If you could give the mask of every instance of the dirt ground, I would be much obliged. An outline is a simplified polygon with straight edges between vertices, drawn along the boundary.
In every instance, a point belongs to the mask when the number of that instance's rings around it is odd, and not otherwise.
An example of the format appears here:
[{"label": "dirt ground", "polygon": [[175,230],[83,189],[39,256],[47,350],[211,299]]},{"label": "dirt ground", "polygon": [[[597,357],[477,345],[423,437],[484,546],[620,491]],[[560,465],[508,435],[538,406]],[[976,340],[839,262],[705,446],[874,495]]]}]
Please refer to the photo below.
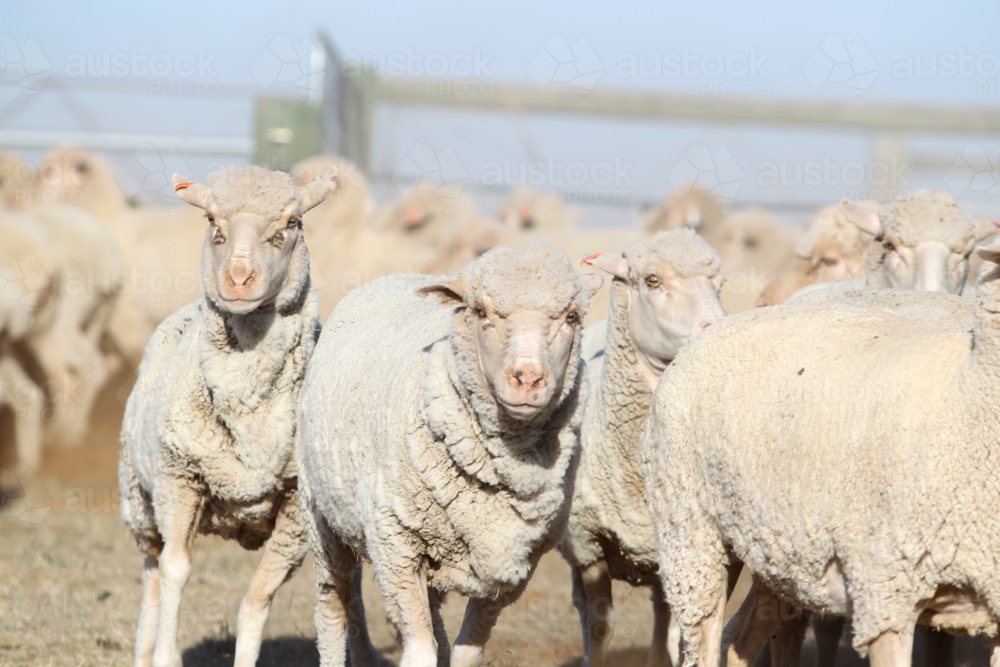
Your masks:
[{"label": "dirt ground", "polygon": [[[100,667],[130,664],[140,604],[142,558],[118,518],[117,433],[121,408],[111,393],[103,399],[100,424],[84,448],[48,455],[42,473],[19,478],[4,472],[0,517],[0,667]],[[582,646],[578,618],[571,601],[569,568],[557,553],[545,556],[524,597],[503,613],[485,653],[489,667],[574,667],[581,664]],[[185,667],[225,667],[233,664],[235,614],[261,553],[243,551],[237,544],[202,535],[195,543],[193,573],[184,594],[180,632]],[[274,603],[258,666],[318,666],[312,619],[314,598],[311,556],[297,575],[280,590]],[[616,620],[610,663],[616,667],[644,666],[653,621],[647,590],[616,583],[614,593]],[[385,616],[376,582],[366,570],[364,593],[372,639],[387,665],[397,665],[401,652]],[[958,665],[987,665],[989,660],[980,640],[961,639]],[[453,595],[444,608],[450,638],[456,637],[466,600]],[[868,664],[849,648],[848,632],[836,663],[842,667]],[[804,650],[802,665],[815,664],[811,630]]]}]

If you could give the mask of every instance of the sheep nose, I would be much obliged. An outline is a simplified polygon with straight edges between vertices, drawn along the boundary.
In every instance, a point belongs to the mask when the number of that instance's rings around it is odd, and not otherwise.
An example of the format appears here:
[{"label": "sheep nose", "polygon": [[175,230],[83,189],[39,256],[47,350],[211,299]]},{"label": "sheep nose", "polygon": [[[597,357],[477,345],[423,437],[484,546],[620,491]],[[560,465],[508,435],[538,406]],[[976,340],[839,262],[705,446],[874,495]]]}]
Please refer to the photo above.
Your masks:
[{"label": "sheep nose", "polygon": [[518,365],[508,377],[508,381],[512,389],[541,389],[545,384],[545,377],[533,363]]},{"label": "sheep nose", "polygon": [[236,287],[243,287],[249,284],[252,280],[255,274],[251,267],[250,263],[244,260],[235,260],[230,263],[229,269],[227,273],[230,280]]}]

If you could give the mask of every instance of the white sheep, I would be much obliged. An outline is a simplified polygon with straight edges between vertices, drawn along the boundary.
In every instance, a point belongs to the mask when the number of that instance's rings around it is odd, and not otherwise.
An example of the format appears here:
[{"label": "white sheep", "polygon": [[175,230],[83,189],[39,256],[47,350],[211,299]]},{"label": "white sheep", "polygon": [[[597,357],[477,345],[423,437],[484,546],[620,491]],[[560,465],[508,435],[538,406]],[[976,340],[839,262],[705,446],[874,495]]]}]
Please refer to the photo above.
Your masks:
[{"label": "white sheep", "polygon": [[63,203],[82,207],[103,223],[115,238],[125,259],[126,273],[122,294],[110,320],[109,331],[119,349],[132,364],[138,363],[145,345],[155,327],[178,308],[198,300],[201,294],[198,275],[200,270],[198,250],[201,246],[208,226],[203,214],[187,207],[173,209],[159,206],[133,207],[117,182],[115,174],[106,161],[94,152],[76,148],[56,148],[49,152],[38,171],[37,192],[31,197],[46,203]]},{"label": "white sheep", "polygon": [[953,196],[947,193],[920,190],[912,194],[904,194],[890,205],[875,211],[847,201],[841,203],[849,220],[876,239],[868,248],[866,284],[871,288],[898,287],[929,291],[960,293],[965,283],[968,267],[968,259],[974,244],[974,227],[972,221],[963,214]]},{"label": "white sheep", "polygon": [[17,154],[0,150],[0,206],[12,208],[21,208],[29,203],[29,196],[33,190],[36,173],[33,166]]},{"label": "white sheep", "polygon": [[719,296],[728,313],[742,312],[756,306],[759,296],[770,277],[791,261],[799,231],[778,221],[765,211],[758,208],[747,208],[729,216],[709,234],[702,234],[719,255],[726,281]]},{"label": "white sheep", "polygon": [[[584,330],[589,392],[581,435],[581,452],[567,533],[559,549],[572,566],[574,595],[583,627],[586,666],[605,666],[607,645],[615,625],[610,591],[612,579],[623,580],[635,586],[653,586],[654,636],[649,655],[649,667],[671,664],[666,643],[670,615],[658,583],[655,533],[646,509],[638,456],[638,441],[642,423],[659,377],[684,345],[705,328],[726,316],[718,297],[723,280],[718,255],[692,230],[678,228],[626,246],[621,255],[601,254],[586,261],[613,275],[609,318]],[[591,338],[605,342],[597,350],[592,349]]]},{"label": "white sheep", "polygon": [[718,227],[725,217],[725,208],[720,200],[710,192],[696,185],[692,184],[681,187],[670,193],[661,205],[647,213],[644,224],[644,228],[648,235],[658,231],[688,227],[695,230],[704,237],[708,238],[714,236]]},{"label": "white sheep", "polygon": [[[371,561],[389,616],[403,639],[402,667],[428,667],[448,663],[449,650],[439,606],[448,590],[470,596],[462,629],[450,658],[454,667],[483,665],[483,649],[501,609],[518,598],[543,553],[557,546],[567,521],[582,409],[581,324],[591,296],[602,281],[598,275],[582,276],[564,256],[540,241],[524,249],[495,248],[451,278],[411,275],[383,277],[349,293],[326,324],[311,362],[302,398],[299,478],[303,515],[315,554],[318,598],[316,624],[322,666],[344,665],[347,637],[364,635],[346,627],[348,610],[361,603],[348,585],[363,558]],[[372,656],[365,640],[350,645],[353,664]]]},{"label": "white sheep", "polygon": [[574,218],[567,209],[562,197],[555,193],[540,191],[530,186],[519,186],[512,191],[501,204],[497,212],[497,218],[506,226],[513,231],[542,235],[567,233],[573,230]]},{"label": "white sheep", "polygon": [[[700,336],[680,354],[659,383],[640,443],[648,503],[658,535],[660,570],[667,598],[679,621],[686,647],[685,665],[719,665],[727,565],[732,557],[747,564],[759,582],[755,596],[748,598],[726,664],[748,664],[782,619],[773,606],[765,613],[770,592],[816,614],[852,615],[855,648],[870,655],[871,666],[909,665],[915,624],[986,636],[993,647],[992,665],[999,664],[1000,596],[996,561],[995,460],[1000,426],[996,407],[997,369],[1000,364],[1000,268],[992,265],[980,279],[972,329],[937,329],[883,310],[838,304],[762,309],[728,318]],[[994,263],[1000,259],[1000,246],[979,247],[978,254]],[[940,294],[910,296],[934,302]]]},{"label": "white sheep", "polygon": [[191,568],[190,548],[196,533],[216,533],[253,550],[265,544],[264,555],[239,610],[235,665],[252,667],[256,661],[271,599],[280,585],[292,574],[308,549],[298,516],[295,455],[297,401],[318,325],[319,298],[310,288],[308,251],[301,235],[301,215],[323,200],[334,181],[331,173],[297,189],[288,175],[247,166],[210,187],[173,178],[181,199],[206,211],[211,228],[204,242],[201,276],[206,297],[179,310],[160,325],[148,345],[124,416],[119,474],[122,519],[146,555],[142,609],[137,633],[135,664],[177,667],[182,663],[176,638],[181,594]]},{"label": "white sheep", "polygon": [[[809,223],[795,245],[794,258],[766,287],[757,302],[758,306],[781,305],[792,296],[810,285],[851,281],[857,281],[863,284],[866,273],[866,251],[874,238],[849,220],[845,208],[849,203],[845,202],[825,208]],[[863,200],[856,205],[871,211],[877,210],[877,203]]]}]

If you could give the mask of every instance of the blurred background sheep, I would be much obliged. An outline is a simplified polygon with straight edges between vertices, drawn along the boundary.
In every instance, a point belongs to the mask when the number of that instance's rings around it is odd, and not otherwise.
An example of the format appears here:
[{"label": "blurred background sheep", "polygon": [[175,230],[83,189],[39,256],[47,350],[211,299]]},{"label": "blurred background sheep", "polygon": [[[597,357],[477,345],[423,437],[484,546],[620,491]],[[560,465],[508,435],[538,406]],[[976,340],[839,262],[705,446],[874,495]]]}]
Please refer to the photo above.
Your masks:
[{"label": "blurred background sheep", "polygon": [[[616,6],[614,21],[566,3],[412,9],[369,4],[331,9],[312,0],[298,6],[225,2],[197,8],[198,21],[184,7],[151,5],[126,14],[109,7],[19,5],[0,34],[0,518],[5,522],[0,558],[11,574],[0,582],[0,663],[107,664],[116,644],[130,651],[139,597],[129,588],[135,559],[119,523],[92,510],[116,506],[114,473],[122,415],[147,341],[156,325],[202,296],[201,250],[209,224],[203,213],[181,205],[168,178],[176,171],[208,184],[251,163],[290,173],[299,187],[336,166],[339,188],[303,219],[323,322],[352,289],[394,273],[452,274],[497,245],[523,246],[540,237],[577,262],[596,253],[615,253],[662,230],[691,228],[718,254],[724,279],[718,298],[729,314],[806,298],[812,303],[839,298],[899,311],[896,292],[848,292],[884,281],[907,288],[886,272],[906,268],[908,248],[866,223],[921,190],[953,200],[971,231],[949,246],[946,308],[919,313],[925,323],[960,319],[971,308],[982,261],[967,249],[995,235],[1000,213],[1000,87],[995,69],[997,6],[954,6],[945,12],[849,1],[836,7],[764,6]],[[535,612],[545,599],[545,618],[508,610],[491,645],[527,664],[575,666],[584,654],[564,563],[545,557],[522,603]],[[184,664],[224,664],[231,613],[205,600],[224,588],[241,555],[218,544],[204,547],[218,568],[204,568],[207,593],[190,590],[192,648]],[[611,664],[644,665],[654,623],[647,599],[615,584],[615,633],[606,643]],[[313,593],[290,581],[287,606],[274,602],[275,632],[295,638],[310,634],[312,609],[295,617],[286,610]],[[379,625],[378,596],[365,578],[373,641],[390,660],[398,659],[388,628]],[[587,312],[588,326],[608,315],[610,279]],[[216,30],[238,11],[255,17],[236,34]],[[54,615],[37,611],[43,595],[71,600]],[[858,664],[846,630],[836,664]],[[290,644],[265,639],[260,665],[278,662],[267,651]],[[812,629],[801,648],[804,664],[816,651]],[[957,663],[970,657],[968,642],[957,642]],[[770,656],[782,665],[796,662],[797,654]],[[920,205],[899,223],[923,220]]]}]

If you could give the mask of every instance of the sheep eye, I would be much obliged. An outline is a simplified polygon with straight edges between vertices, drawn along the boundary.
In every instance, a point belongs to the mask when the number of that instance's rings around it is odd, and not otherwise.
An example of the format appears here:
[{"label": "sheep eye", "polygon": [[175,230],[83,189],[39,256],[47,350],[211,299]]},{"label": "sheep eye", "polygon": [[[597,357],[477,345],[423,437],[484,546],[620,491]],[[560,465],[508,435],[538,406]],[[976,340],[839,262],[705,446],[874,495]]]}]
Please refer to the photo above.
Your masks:
[{"label": "sheep eye", "polygon": [[485,318],[486,316],[485,310],[481,307],[476,306],[478,307],[475,307],[474,311],[477,316],[481,318]]},{"label": "sheep eye", "polygon": [[207,219],[209,223],[214,225],[215,221],[214,217],[210,214],[206,214]]},{"label": "sheep eye", "polygon": [[839,263],[839,258],[825,257],[820,259],[820,263],[825,266],[833,266]]},{"label": "sheep eye", "polygon": [[883,243],[883,248],[888,252],[892,252],[896,251],[896,248],[894,244],[890,242],[887,241]]},{"label": "sheep eye", "polygon": [[566,318],[566,322],[570,323],[574,323],[579,319],[579,314],[575,311],[569,312]]},{"label": "sheep eye", "polygon": [[289,219],[288,224],[287,223],[288,228],[299,228],[302,222],[301,218],[293,217]]},{"label": "sheep eye", "polygon": [[646,277],[645,281],[647,285],[651,288],[655,288],[660,285],[660,281],[658,277],[654,275],[651,275]]}]

